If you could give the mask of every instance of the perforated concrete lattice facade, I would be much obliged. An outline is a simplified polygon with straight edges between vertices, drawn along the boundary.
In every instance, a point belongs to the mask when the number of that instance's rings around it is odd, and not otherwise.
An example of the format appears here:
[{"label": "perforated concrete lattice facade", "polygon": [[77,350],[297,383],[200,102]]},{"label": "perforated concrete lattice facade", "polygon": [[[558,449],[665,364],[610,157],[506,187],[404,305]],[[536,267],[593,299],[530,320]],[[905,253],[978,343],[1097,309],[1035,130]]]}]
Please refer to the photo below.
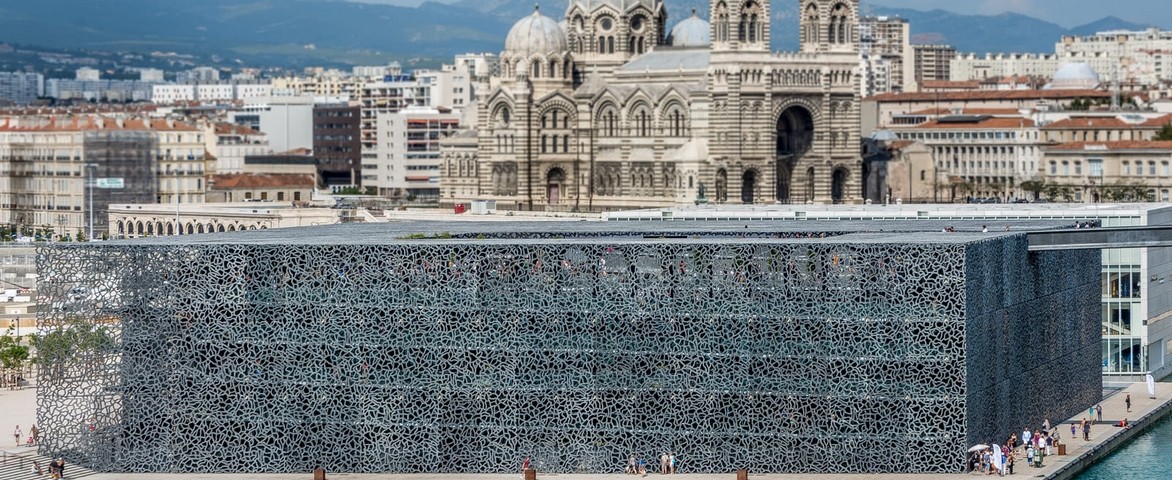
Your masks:
[{"label": "perforated concrete lattice facade", "polygon": [[648,231],[629,225],[465,228],[443,238],[408,239],[410,230],[440,231],[436,226],[349,226],[46,247],[38,252],[46,304],[37,318],[44,333],[66,339],[63,351],[44,360],[37,408],[44,450],[106,472],[299,472],[322,466],[331,472],[514,472],[527,455],[542,472],[620,472],[631,454],[655,464],[661,452],[676,452],[680,472],[959,472],[969,445],[997,440],[1045,418],[1068,418],[1098,398],[1098,252],[1027,253],[1023,234],[938,233],[939,226],[924,224],[900,233],[859,233],[877,225],[809,224],[798,229],[781,225],[730,225]]}]

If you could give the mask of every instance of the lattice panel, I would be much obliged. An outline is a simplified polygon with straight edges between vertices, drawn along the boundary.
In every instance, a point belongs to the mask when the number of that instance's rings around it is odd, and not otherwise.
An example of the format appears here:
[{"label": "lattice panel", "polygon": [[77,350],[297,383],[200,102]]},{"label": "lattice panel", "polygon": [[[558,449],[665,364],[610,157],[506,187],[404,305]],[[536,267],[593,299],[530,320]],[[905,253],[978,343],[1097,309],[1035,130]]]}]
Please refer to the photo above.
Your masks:
[{"label": "lattice panel", "polygon": [[42,327],[88,332],[99,340],[77,345],[75,354],[42,370],[38,409],[47,451],[69,453],[76,461],[107,471],[294,472],[321,466],[333,472],[513,472],[527,454],[543,472],[616,472],[633,454],[655,466],[660,452],[676,452],[681,472],[728,472],[742,467],[758,472],[956,472],[963,463],[966,446],[965,245],[849,244],[830,240],[722,239],[653,241],[551,240],[544,244],[499,240],[403,241],[380,245],[147,245],[59,246],[40,250],[49,307],[38,316]]}]

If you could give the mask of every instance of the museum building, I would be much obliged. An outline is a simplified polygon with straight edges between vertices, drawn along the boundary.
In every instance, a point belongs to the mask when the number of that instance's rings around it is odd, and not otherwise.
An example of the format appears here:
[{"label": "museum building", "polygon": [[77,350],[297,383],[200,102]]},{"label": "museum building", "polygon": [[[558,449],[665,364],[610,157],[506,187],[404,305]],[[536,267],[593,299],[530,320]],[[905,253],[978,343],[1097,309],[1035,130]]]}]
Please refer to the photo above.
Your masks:
[{"label": "museum building", "polygon": [[513,472],[528,455],[543,472],[619,473],[632,455],[653,463],[661,452],[676,452],[681,473],[726,473],[742,468],[761,473],[961,473],[969,445],[1001,440],[1022,426],[1074,415],[1101,397],[1098,251],[1027,252],[1026,231],[1067,226],[1055,220],[1007,221],[1013,231],[984,233],[975,222],[899,221],[837,221],[713,222],[431,223],[359,224],[42,246],[38,252],[39,292],[47,297],[37,319],[47,345],[64,345],[41,359],[37,408],[41,454],[64,455],[70,462],[110,472],[306,472],[320,466],[331,472]]}]

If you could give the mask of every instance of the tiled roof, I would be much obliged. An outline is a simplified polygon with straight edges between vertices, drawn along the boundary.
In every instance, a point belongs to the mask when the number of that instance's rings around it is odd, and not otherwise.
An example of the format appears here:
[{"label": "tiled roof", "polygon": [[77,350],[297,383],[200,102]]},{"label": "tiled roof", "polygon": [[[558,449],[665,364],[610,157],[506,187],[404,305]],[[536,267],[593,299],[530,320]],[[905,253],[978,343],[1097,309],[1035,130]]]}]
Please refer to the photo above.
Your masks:
[{"label": "tiled roof", "polygon": [[1110,142],[1073,142],[1054,145],[1043,147],[1047,150],[1068,151],[1108,151],[1131,150],[1153,150],[1172,151],[1172,141],[1112,141]]},{"label": "tiled roof", "polygon": [[312,188],[316,185],[314,175],[306,174],[225,174],[212,176],[212,190],[245,189],[278,188]]},{"label": "tiled roof", "polygon": [[888,93],[870,97],[869,100],[888,103],[909,102],[954,101],[1003,100],[1033,100],[1056,99],[1095,98],[1110,98],[1111,92],[1096,90],[982,90],[980,91],[941,92]]},{"label": "tiled roof", "polygon": [[934,80],[923,80],[920,85],[920,89],[965,89],[976,90],[980,88],[980,80],[964,81]]},{"label": "tiled roof", "polygon": [[[1021,114],[1020,110],[1015,108],[966,108],[960,110],[960,113],[966,115],[1014,115],[1016,116]],[[937,109],[933,108],[916,111],[909,113],[912,115],[947,115],[954,114],[953,109],[941,108]]]},{"label": "tiled roof", "polygon": [[1159,128],[1172,123],[1172,114],[1162,116],[1150,119],[1143,122],[1127,122],[1117,116],[1111,116],[1101,117],[1089,116],[1073,117],[1048,124],[1045,128],[1049,129],[1094,128]]},{"label": "tiled roof", "polygon": [[194,126],[183,122],[160,119],[127,118],[121,120],[113,118],[85,115],[86,116],[9,118],[0,122],[0,131],[20,132],[25,131],[64,132],[77,131],[198,131]]}]

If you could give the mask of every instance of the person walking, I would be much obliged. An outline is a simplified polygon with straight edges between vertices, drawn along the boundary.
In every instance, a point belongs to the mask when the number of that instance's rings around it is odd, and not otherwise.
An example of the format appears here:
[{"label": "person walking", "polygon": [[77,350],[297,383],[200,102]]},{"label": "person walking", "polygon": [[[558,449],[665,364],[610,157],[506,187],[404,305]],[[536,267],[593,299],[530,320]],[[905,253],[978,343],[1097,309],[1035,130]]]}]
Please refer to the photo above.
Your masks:
[{"label": "person walking", "polygon": [[663,452],[660,457],[660,471],[661,475],[666,475],[668,472],[668,462],[669,458],[667,452]]},{"label": "person walking", "polygon": [[1097,421],[1101,423],[1103,420],[1103,413],[1101,404],[1096,404],[1095,409],[1097,417]]},{"label": "person walking", "polygon": [[17,425],[14,431],[14,435],[16,444],[18,447],[21,443],[22,433],[22,431],[19,425]]},{"label": "person walking", "polygon": [[669,453],[669,473],[673,475],[676,473],[677,458],[674,452]]},{"label": "person walking", "polygon": [[1029,429],[1024,427],[1022,432],[1021,439],[1023,443],[1024,444],[1029,445],[1031,442],[1031,433]]},{"label": "person walking", "polygon": [[1091,428],[1091,425],[1089,421],[1085,421],[1083,425],[1083,435],[1084,441],[1089,441],[1089,436]]},{"label": "person walking", "polygon": [[35,423],[30,429],[29,433],[31,441],[31,445],[35,445],[39,443],[39,431]]},{"label": "person walking", "polygon": [[1131,411],[1131,400],[1129,392],[1125,397],[1125,401],[1126,411],[1129,412]]}]

